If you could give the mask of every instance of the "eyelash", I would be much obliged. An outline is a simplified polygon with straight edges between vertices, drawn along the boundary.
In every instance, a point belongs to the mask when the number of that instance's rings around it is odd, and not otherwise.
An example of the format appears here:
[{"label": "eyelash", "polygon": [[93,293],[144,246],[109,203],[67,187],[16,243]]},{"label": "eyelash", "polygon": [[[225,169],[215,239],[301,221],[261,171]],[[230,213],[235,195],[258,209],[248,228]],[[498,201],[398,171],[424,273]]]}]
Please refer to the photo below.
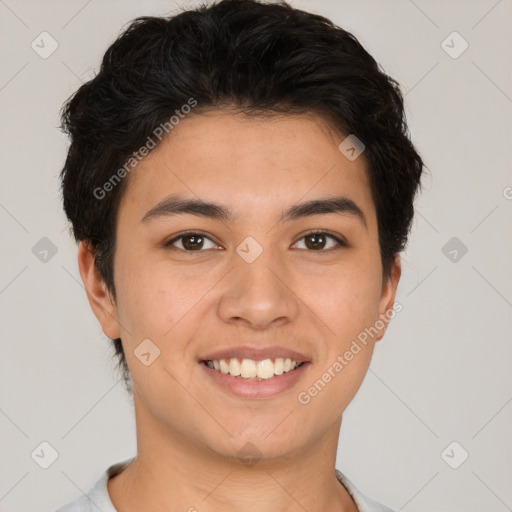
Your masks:
[{"label": "eyelash", "polygon": [[[295,245],[301,240],[312,235],[324,235],[334,240],[339,246],[334,248],[316,250],[300,249],[301,250],[305,250],[309,252],[315,252],[319,253],[324,252],[328,252],[348,247],[348,244],[341,238],[325,230],[313,230],[302,235],[293,245]],[[215,243],[208,235],[200,231],[187,231],[164,243],[164,247],[165,247],[191,253],[196,252],[204,252],[206,249],[201,249],[194,251],[173,247],[173,244],[179,240],[188,236],[199,235]]]}]

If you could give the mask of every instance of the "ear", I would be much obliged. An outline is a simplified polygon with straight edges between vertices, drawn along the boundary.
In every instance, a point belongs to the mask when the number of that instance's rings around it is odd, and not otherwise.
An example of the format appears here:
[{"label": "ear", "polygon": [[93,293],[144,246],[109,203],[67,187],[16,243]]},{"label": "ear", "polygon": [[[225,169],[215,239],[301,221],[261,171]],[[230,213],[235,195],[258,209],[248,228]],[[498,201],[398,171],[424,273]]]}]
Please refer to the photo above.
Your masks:
[{"label": "ear", "polygon": [[78,250],[78,264],[80,273],[87,295],[92,310],[99,322],[105,335],[113,339],[120,338],[120,331],[117,319],[117,309],[113,299],[109,291],[94,262],[94,254],[88,244],[82,241],[79,245]]},{"label": "ear", "polygon": [[394,315],[393,315],[396,291],[401,275],[401,264],[399,254],[396,254],[391,269],[390,275],[382,287],[382,292],[379,304],[379,320],[381,320],[378,324],[384,327],[377,327],[379,331],[375,338],[375,341],[379,341],[384,335],[390,320]]}]

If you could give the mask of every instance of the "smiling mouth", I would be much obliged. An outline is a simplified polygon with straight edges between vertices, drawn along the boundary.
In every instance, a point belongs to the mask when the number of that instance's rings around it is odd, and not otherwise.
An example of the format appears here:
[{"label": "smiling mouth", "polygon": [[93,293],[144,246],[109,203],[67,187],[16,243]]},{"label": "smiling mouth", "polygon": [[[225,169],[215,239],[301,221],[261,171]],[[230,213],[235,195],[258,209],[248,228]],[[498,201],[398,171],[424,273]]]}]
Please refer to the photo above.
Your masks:
[{"label": "smiling mouth", "polygon": [[300,362],[287,358],[281,358],[258,360],[233,358],[215,360],[205,360],[203,362],[207,367],[220,373],[226,374],[243,379],[250,380],[265,380],[291,372],[303,365],[305,362]]}]

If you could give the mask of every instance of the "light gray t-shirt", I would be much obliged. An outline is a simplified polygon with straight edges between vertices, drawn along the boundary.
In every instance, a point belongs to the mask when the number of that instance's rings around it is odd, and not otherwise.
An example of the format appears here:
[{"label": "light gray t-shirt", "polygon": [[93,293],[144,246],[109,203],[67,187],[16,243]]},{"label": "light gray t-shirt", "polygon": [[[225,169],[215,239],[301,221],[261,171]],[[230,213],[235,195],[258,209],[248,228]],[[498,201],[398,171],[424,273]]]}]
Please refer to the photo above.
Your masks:
[{"label": "light gray t-shirt", "polygon": [[[116,463],[108,468],[88,493],[81,496],[74,501],[58,509],[56,512],[117,512],[113,505],[108,493],[107,484],[108,479],[122,472],[135,458],[131,458],[124,461]],[[366,497],[359,492],[348,478],[343,475],[339,470],[336,470],[336,475],[338,479],[352,497],[358,508],[359,512],[393,512],[393,510]]]}]

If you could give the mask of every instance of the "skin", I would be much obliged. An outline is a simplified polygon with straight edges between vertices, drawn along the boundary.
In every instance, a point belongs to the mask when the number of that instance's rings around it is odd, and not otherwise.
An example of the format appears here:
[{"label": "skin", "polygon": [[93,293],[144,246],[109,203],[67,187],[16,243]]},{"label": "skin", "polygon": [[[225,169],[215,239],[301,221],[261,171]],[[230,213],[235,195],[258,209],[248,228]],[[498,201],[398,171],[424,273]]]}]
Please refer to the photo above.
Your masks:
[{"label": "skin", "polygon": [[[132,172],[118,211],[114,264],[115,302],[93,264],[93,255],[85,242],[79,245],[79,268],[93,310],[107,337],[121,338],[133,381],[138,450],[135,462],[107,483],[114,507],[121,512],[153,510],[243,511],[357,511],[346,489],[336,480],[334,470],[342,413],[358,390],[367,371],[376,341],[383,337],[387,324],[307,405],[299,403],[297,393],[307,390],[350,346],[355,337],[392,309],[401,266],[397,255],[390,278],[383,283],[376,215],[363,155],[351,162],[337,149],[344,138],[317,115],[292,115],[258,118],[222,111],[186,117]],[[312,362],[294,387],[268,399],[246,399],[235,396],[215,385],[197,359],[210,351],[242,345],[260,347],[279,345],[308,354]],[[230,222],[188,214],[165,216],[141,222],[146,212],[171,193],[226,205],[236,214]],[[280,223],[281,213],[296,203],[340,195],[352,199],[364,213],[366,226],[357,216],[345,213],[318,214]],[[201,250],[184,250],[184,238],[167,248],[164,244],[186,230],[197,230],[208,236]],[[306,245],[305,233],[322,229],[345,238],[349,246],[341,247],[330,237],[319,250]],[[264,250],[250,265],[236,253],[237,246],[251,235]],[[134,349],[148,337],[160,350],[160,356],[147,367],[134,354]],[[250,441],[262,456],[249,468],[237,455]]]}]

